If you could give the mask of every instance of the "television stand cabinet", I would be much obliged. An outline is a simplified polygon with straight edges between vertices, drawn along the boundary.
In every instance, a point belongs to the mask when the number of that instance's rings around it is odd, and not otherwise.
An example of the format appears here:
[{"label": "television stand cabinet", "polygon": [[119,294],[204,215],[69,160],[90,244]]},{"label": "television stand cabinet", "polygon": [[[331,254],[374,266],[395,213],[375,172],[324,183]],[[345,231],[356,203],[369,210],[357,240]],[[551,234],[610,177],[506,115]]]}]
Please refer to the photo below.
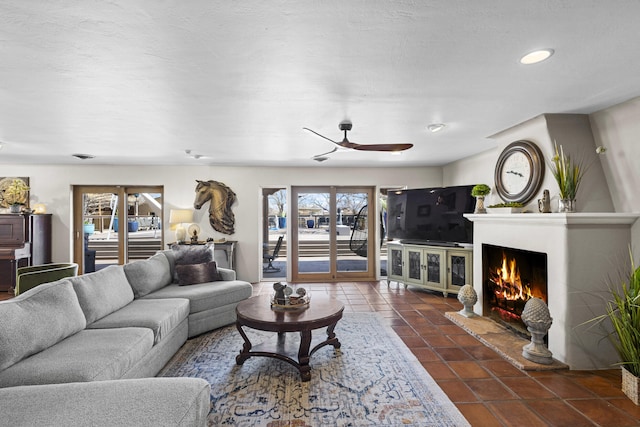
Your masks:
[{"label": "television stand cabinet", "polygon": [[395,241],[387,242],[388,263],[387,286],[393,281],[404,284],[405,288],[409,285],[417,286],[425,289],[442,292],[446,298],[449,294],[458,294],[460,288],[466,284],[473,285],[472,267],[473,263],[473,247],[438,246],[415,244],[406,244]]}]

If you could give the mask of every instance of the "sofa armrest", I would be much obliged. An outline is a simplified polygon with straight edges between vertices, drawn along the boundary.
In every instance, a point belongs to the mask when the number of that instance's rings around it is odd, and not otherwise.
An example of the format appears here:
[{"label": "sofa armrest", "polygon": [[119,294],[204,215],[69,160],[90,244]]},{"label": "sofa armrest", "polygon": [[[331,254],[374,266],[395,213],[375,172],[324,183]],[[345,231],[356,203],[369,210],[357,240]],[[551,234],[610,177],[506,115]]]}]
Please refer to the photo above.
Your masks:
[{"label": "sofa armrest", "polygon": [[3,407],[1,425],[21,426],[52,425],[69,427],[90,425],[95,427],[104,426],[206,426],[210,405],[210,386],[207,381],[195,378],[147,378],[137,379],[25,386],[0,388],[0,401]]},{"label": "sofa armrest", "polygon": [[217,269],[223,281],[231,281],[236,280],[236,272],[233,270],[225,268],[222,268],[218,267]]}]

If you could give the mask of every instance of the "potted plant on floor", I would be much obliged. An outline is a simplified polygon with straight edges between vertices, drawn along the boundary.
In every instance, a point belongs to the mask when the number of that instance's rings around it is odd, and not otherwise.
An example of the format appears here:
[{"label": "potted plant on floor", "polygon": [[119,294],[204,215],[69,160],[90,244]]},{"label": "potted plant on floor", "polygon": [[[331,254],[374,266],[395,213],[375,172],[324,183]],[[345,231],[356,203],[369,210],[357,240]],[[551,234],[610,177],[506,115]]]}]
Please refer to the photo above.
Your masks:
[{"label": "potted plant on floor", "polygon": [[485,208],[484,203],[485,196],[491,192],[491,188],[485,184],[477,184],[472,188],[471,195],[476,198],[476,205],[474,213],[478,214],[481,213],[487,213]]},{"label": "potted plant on floor", "polygon": [[613,331],[609,336],[620,358],[620,364],[622,368],[622,390],[636,405],[640,405],[639,393],[640,389],[640,267],[636,267],[631,253],[631,266],[628,278],[624,277],[618,290],[610,286],[610,293],[611,299],[607,302],[606,313],[594,320],[609,319],[613,327]]}]

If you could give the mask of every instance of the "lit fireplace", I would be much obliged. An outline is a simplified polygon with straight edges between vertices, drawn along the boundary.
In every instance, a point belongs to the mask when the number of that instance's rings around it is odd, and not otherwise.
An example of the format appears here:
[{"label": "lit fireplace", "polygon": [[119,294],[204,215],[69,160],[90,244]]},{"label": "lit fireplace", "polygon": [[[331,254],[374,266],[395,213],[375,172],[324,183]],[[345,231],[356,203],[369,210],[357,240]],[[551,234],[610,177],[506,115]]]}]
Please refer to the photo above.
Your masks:
[{"label": "lit fireplace", "polygon": [[540,298],[548,304],[547,297],[547,255],[542,253],[497,246],[482,244],[483,286],[483,314],[488,316],[521,334],[529,336],[529,333],[521,319],[521,314],[527,301],[534,296]]}]

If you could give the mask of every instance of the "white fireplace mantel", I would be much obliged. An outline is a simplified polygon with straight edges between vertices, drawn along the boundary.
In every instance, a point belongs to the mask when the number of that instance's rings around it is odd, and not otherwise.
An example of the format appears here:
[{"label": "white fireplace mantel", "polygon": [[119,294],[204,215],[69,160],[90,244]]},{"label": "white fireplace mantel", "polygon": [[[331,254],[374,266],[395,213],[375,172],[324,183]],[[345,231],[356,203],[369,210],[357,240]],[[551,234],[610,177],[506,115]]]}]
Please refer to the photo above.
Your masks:
[{"label": "white fireplace mantel", "polygon": [[464,216],[475,223],[482,222],[499,222],[501,223],[514,221],[520,224],[534,224],[557,225],[620,225],[631,226],[640,216],[640,214],[632,213],[526,213],[513,213],[511,214],[465,214]]},{"label": "white fireplace mantel", "polygon": [[[631,228],[640,215],[635,213],[523,213],[519,214],[468,214],[464,216],[474,223],[474,264],[473,268],[474,288],[478,294],[478,299],[482,302],[482,245],[486,244],[546,253],[547,263],[548,305],[553,321],[548,338],[553,357],[575,369],[592,369],[609,368],[619,360],[608,339],[603,339],[603,331],[588,331],[584,323],[604,312],[604,303],[610,284],[609,279],[615,277],[629,260],[629,250],[631,239]],[[482,315],[482,304],[477,304],[475,308],[477,313]]]}]

